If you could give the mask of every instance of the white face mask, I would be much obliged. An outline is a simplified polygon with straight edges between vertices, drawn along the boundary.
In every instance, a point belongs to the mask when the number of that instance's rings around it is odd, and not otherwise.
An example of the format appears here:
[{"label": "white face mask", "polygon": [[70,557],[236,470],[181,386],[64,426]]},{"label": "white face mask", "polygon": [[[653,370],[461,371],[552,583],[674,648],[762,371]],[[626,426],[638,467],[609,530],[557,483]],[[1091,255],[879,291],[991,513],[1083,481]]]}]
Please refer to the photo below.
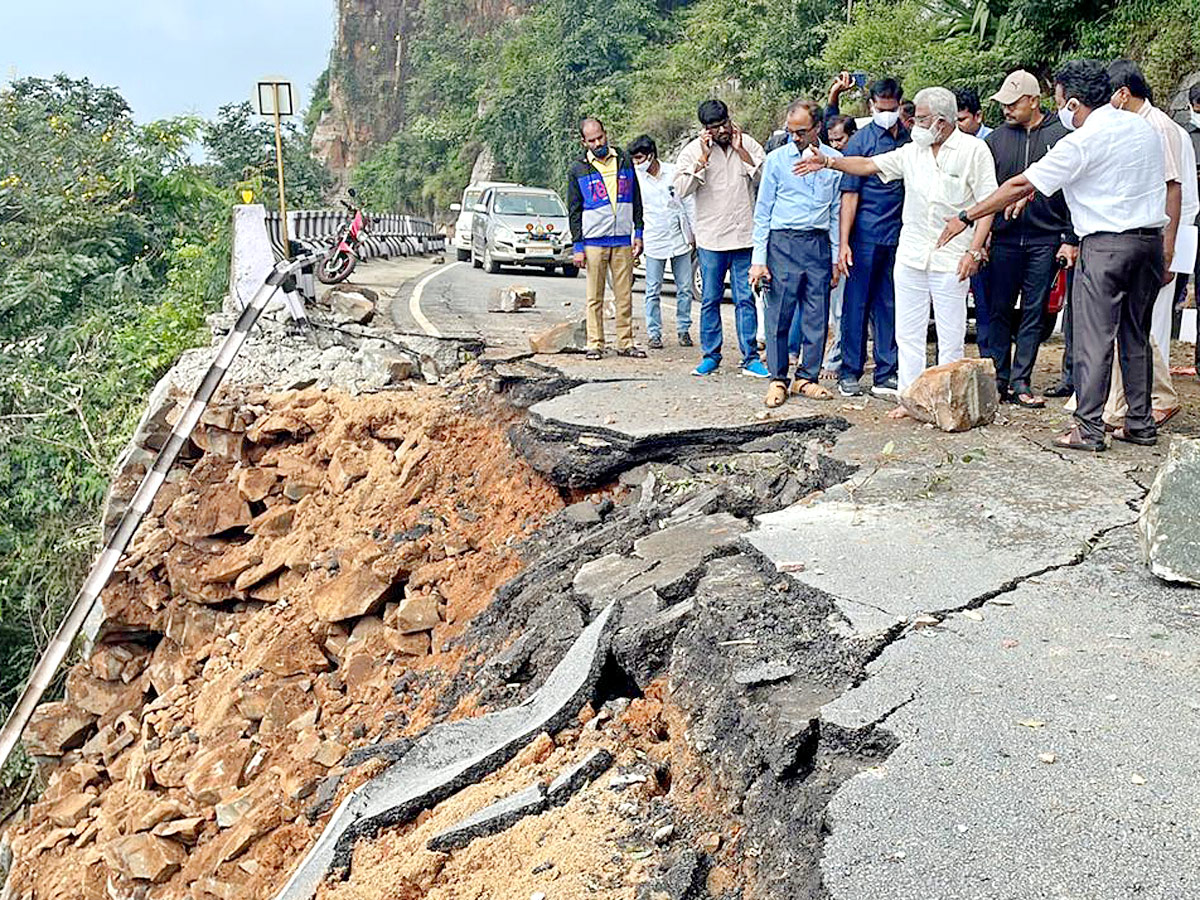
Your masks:
[{"label": "white face mask", "polygon": [[638,173],[648,174],[650,166],[650,161],[635,164],[635,168]]},{"label": "white face mask", "polygon": [[886,111],[875,110],[872,116],[872,121],[877,125],[885,130],[889,130],[896,125],[899,120],[899,114],[898,110]]},{"label": "white face mask", "polygon": [[1077,108],[1071,108],[1067,105],[1058,110],[1058,115],[1062,123],[1067,130],[1072,131],[1077,130],[1074,121],[1074,114]]},{"label": "white face mask", "polygon": [[911,137],[914,143],[921,148],[929,148],[934,144],[935,138],[934,133],[930,128],[923,126],[914,126],[911,131]]},{"label": "white face mask", "polygon": [[1190,121],[1193,126],[1200,129],[1200,112],[1192,110],[1189,115]]}]

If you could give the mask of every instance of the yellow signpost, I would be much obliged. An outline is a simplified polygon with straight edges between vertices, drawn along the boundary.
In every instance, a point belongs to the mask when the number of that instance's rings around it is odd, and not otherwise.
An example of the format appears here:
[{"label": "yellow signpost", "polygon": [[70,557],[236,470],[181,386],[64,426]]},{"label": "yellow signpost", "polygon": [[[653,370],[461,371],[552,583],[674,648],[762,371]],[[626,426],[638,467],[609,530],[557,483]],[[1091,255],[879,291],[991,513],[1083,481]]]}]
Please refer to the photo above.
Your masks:
[{"label": "yellow signpost", "polygon": [[282,117],[294,115],[293,89],[291,81],[272,78],[258,80],[256,95],[259,116],[272,116],[274,122],[281,231],[285,258],[290,258],[291,252],[287,223],[287,217],[284,187],[284,170],[282,146]]}]

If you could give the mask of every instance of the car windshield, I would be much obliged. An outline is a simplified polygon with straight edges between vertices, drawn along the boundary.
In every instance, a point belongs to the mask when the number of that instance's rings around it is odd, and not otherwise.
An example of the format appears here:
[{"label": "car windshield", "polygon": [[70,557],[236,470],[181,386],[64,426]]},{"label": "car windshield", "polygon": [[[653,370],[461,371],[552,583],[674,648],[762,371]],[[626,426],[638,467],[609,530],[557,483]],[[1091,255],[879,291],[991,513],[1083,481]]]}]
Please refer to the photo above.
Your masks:
[{"label": "car windshield", "polygon": [[494,210],[497,214],[508,215],[551,216],[561,217],[567,215],[562,203],[556,195],[537,193],[501,193],[496,196]]},{"label": "car windshield", "polygon": [[468,191],[464,194],[463,209],[468,210],[472,209],[474,205],[478,203],[480,198],[482,195],[482,191]]}]

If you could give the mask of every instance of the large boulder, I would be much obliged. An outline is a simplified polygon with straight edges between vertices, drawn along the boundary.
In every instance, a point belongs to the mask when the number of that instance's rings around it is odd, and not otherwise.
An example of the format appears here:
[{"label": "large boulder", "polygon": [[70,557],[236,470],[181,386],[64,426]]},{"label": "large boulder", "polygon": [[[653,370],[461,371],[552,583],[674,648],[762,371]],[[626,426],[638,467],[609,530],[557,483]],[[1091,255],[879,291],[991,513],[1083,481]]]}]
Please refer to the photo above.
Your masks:
[{"label": "large boulder", "polygon": [[926,369],[900,396],[900,403],[911,416],[919,421],[933,424],[946,432],[960,432],[993,422],[999,405],[994,364],[990,359],[964,359]]},{"label": "large boulder", "polygon": [[376,300],[368,296],[364,289],[356,287],[352,290],[344,289],[330,291],[327,298],[332,310],[334,317],[338,322],[363,324],[371,320],[376,310]]},{"label": "large boulder", "polygon": [[1200,500],[1200,439],[1175,439],[1171,444],[1146,498],[1138,522],[1143,557],[1154,576],[1169,581],[1200,586],[1200,521],[1196,516],[1197,505]]},{"label": "large boulder", "polygon": [[574,322],[563,322],[530,337],[529,341],[531,349],[534,353],[545,353],[545,354],[585,350],[587,346],[586,320],[579,320]]},{"label": "large boulder", "polygon": [[522,309],[535,307],[536,301],[536,291],[528,286],[518,285],[510,285],[509,287],[498,290],[489,300],[488,308],[490,312],[496,312],[515,313]]}]

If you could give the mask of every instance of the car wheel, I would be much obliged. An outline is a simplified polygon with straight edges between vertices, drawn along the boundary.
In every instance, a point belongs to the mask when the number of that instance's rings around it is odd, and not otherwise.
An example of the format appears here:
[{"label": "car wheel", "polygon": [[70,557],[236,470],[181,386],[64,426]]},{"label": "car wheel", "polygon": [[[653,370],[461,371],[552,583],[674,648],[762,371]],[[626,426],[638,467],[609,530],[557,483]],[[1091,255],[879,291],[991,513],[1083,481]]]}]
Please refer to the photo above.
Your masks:
[{"label": "car wheel", "polygon": [[579,270],[579,268],[573,264],[566,264],[562,266],[562,273],[565,277],[572,278],[577,277]]},{"label": "car wheel", "polygon": [[482,268],[483,264],[481,260],[477,256],[475,252],[474,243],[472,246],[470,253],[473,267],[477,269]]},{"label": "car wheel", "polygon": [[553,276],[555,273],[555,266],[551,265],[549,266],[544,266],[544,271],[547,276]]},{"label": "car wheel", "polygon": [[499,274],[501,265],[492,258],[490,247],[485,243],[484,250],[484,256],[483,265],[487,272],[491,274]]},{"label": "car wheel", "polygon": [[456,251],[456,257],[458,261],[463,262],[471,259],[471,251],[458,248]]}]

